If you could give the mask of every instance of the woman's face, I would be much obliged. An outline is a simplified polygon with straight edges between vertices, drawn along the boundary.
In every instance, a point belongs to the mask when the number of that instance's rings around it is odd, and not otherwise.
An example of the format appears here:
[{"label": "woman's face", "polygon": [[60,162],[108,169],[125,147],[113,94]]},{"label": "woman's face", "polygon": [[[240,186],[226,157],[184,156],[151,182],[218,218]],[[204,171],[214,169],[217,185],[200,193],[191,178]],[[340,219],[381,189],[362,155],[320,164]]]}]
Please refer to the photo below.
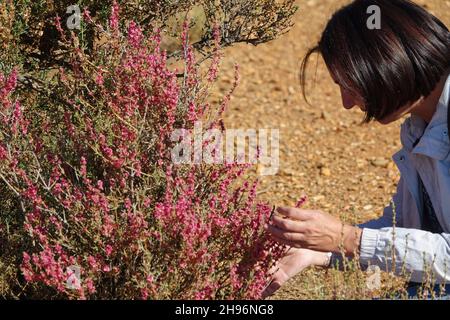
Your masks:
[{"label": "woman's face", "polygon": [[354,106],[358,106],[364,113],[366,111],[364,106],[364,102],[362,98],[358,97],[360,96],[354,92],[349,90],[338,84],[340,88],[341,95],[343,107],[348,110],[352,109]]},{"label": "woman's face", "polygon": [[356,92],[357,91],[349,90],[340,84],[335,77],[331,71],[330,74],[334,82],[339,86],[342,100],[342,103],[345,109],[349,110],[353,108],[355,106],[359,106],[362,111],[365,111],[364,106],[364,99],[361,98]]},{"label": "woman's face", "polygon": [[[357,106],[362,110],[360,111],[366,112],[364,100],[360,95],[356,93],[356,91],[349,90],[344,87],[337,82],[333,76],[332,76],[335,83],[339,86],[342,100],[343,107],[348,110],[352,109],[353,107]],[[408,113],[414,108],[414,104],[408,104],[399,109],[392,113],[382,119],[377,119],[378,122],[384,125],[394,122],[401,118]]]}]

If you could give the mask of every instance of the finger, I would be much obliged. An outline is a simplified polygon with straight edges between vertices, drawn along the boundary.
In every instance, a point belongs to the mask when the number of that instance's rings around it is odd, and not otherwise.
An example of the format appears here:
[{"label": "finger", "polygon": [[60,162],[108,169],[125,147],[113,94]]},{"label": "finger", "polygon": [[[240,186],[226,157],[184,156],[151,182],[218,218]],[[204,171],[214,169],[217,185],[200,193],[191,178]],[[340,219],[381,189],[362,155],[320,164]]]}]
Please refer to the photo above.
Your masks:
[{"label": "finger", "polygon": [[300,233],[304,233],[306,229],[305,223],[301,221],[297,221],[289,219],[284,218],[280,216],[274,216],[272,220],[272,225],[273,225],[282,230],[289,232]]},{"label": "finger", "polygon": [[265,289],[262,294],[262,299],[266,299],[268,297],[274,294],[281,286],[282,285],[277,282],[272,281]]},{"label": "finger", "polygon": [[288,232],[284,230],[282,230],[272,225],[267,226],[267,231],[272,235],[278,238],[289,241],[291,245],[293,243],[294,243],[298,241],[303,241],[304,239],[304,235],[300,233],[292,232]]},{"label": "finger", "polygon": [[286,245],[284,252],[285,255],[289,253],[289,252],[292,248],[292,246],[288,245]]},{"label": "finger", "polygon": [[297,208],[285,207],[277,207],[277,212],[289,218],[302,221],[311,219],[313,213],[309,210],[305,210]]},{"label": "finger", "polygon": [[281,269],[280,270],[276,272],[268,286],[267,286],[263,292],[262,297],[263,295],[263,299],[271,295],[277,291],[289,278],[287,274]]},{"label": "finger", "polygon": [[303,248],[303,242],[299,241],[295,242],[290,241],[271,235],[272,239],[280,244],[286,245],[288,247],[285,252],[286,255],[289,251],[291,247],[298,248]]},{"label": "finger", "polygon": [[283,253],[283,256],[280,260],[276,261],[274,265],[268,270],[268,277],[270,280],[283,265],[283,262],[286,257],[284,255],[287,255],[288,253],[292,248],[291,246],[287,245],[286,247],[285,245],[285,249]]},{"label": "finger", "polygon": [[267,278],[271,279],[272,279],[272,278],[280,268],[279,263],[276,264],[276,265],[269,269],[268,273],[269,277]]}]

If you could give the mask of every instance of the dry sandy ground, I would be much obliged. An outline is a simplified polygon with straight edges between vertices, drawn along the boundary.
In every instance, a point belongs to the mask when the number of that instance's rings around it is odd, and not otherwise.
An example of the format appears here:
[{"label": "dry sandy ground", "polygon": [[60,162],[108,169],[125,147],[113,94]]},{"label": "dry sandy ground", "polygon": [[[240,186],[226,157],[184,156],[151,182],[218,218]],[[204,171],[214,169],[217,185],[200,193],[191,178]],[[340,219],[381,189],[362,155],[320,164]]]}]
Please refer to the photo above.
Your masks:
[{"label": "dry sandy ground", "polygon": [[[355,222],[361,222],[379,216],[395,190],[399,175],[390,155],[400,148],[399,135],[400,121],[385,127],[379,124],[361,125],[362,113],[358,110],[347,111],[342,107],[338,88],[331,80],[324,65],[319,61],[316,83],[309,91],[310,105],[306,104],[300,94],[298,76],[300,61],[307,49],[315,44],[331,13],[347,1],[339,0],[304,0],[298,2],[299,10],[294,18],[295,24],[291,31],[273,42],[255,47],[248,45],[238,45],[226,50],[222,68],[223,72],[218,92],[223,92],[232,85],[234,63],[239,63],[241,72],[241,82],[226,113],[225,121],[227,128],[251,128],[255,129],[270,128],[280,130],[280,169],[277,175],[264,177],[259,188],[261,198],[277,205],[293,205],[303,193],[309,196],[308,208],[316,208]],[[305,286],[321,285],[314,278],[316,271],[312,270],[295,278],[279,291],[275,298],[296,299],[308,297]],[[419,2],[450,26],[450,0],[420,0]]]}]

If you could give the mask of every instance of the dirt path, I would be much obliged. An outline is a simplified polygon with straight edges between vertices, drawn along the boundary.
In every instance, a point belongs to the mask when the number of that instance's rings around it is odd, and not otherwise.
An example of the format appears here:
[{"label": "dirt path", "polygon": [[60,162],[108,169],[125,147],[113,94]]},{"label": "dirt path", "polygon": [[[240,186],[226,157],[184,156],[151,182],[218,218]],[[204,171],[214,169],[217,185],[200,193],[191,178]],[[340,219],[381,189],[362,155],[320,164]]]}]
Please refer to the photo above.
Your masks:
[{"label": "dirt path", "polygon": [[[231,106],[225,119],[227,128],[278,128],[280,132],[280,169],[277,175],[263,178],[259,189],[261,198],[275,204],[292,205],[303,194],[310,195],[307,207],[320,209],[356,222],[361,222],[379,216],[395,190],[399,175],[390,157],[400,147],[399,136],[400,121],[385,127],[377,124],[361,125],[362,113],[358,110],[347,111],[342,108],[338,88],[331,80],[323,64],[319,63],[315,88],[309,90],[311,107],[303,101],[299,88],[298,73],[300,61],[307,49],[316,43],[330,13],[348,1],[336,0],[299,0],[300,7],[295,18],[295,25],[292,30],[275,41],[261,46],[239,45],[227,50],[222,67],[224,71],[219,87],[222,92],[230,87],[234,62],[240,63],[241,83],[233,97]],[[315,270],[295,278],[278,293],[274,298],[296,299],[307,296],[305,286],[315,285]],[[422,0],[418,0],[446,23],[450,26],[450,0]]]}]

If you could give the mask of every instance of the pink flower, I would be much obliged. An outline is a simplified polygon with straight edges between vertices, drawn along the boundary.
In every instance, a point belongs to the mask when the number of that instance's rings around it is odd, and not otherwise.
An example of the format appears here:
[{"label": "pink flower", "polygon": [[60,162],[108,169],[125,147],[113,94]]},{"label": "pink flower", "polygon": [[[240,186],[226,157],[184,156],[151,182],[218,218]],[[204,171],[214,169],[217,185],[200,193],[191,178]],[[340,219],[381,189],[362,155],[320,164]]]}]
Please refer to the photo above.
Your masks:
[{"label": "pink flower", "polygon": [[84,282],[89,293],[92,294],[96,292],[96,289],[92,279],[90,278],[86,278]]},{"label": "pink flower", "polygon": [[64,34],[64,31],[61,25],[61,18],[58,16],[56,16],[55,19],[55,25],[59,33],[62,35]]},{"label": "pink flower", "polygon": [[23,253],[23,263],[27,264],[30,263],[30,259],[31,259],[28,253],[24,252]]},{"label": "pink flower", "polygon": [[95,82],[100,86],[103,86],[104,82],[104,80],[103,75],[99,72],[97,75],[96,80],[95,78]]},{"label": "pink flower", "polygon": [[2,160],[6,159],[7,155],[7,152],[5,148],[0,144],[0,160]]},{"label": "pink flower", "polygon": [[86,7],[83,12],[83,17],[86,21],[90,23],[94,23],[94,22],[91,16],[90,12]]},{"label": "pink flower", "polygon": [[307,196],[305,195],[301,197],[298,201],[295,207],[298,208],[302,207],[306,202],[307,200]]},{"label": "pink flower", "polygon": [[113,1],[111,16],[109,21],[111,29],[116,32],[118,31],[119,23],[119,8],[118,4],[116,0]]},{"label": "pink flower", "polygon": [[136,48],[139,47],[142,41],[142,32],[139,26],[133,21],[131,21],[129,25],[128,32],[128,41],[132,46]]},{"label": "pink flower", "polygon": [[111,245],[107,245],[105,248],[105,252],[108,257],[110,256],[113,250],[112,246]]},{"label": "pink flower", "polygon": [[80,168],[80,172],[83,177],[86,177],[87,171],[87,162],[85,157],[83,156],[82,155],[80,162],[81,166]]},{"label": "pink flower", "polygon": [[8,95],[10,95],[12,91],[16,88],[18,74],[17,69],[13,69],[13,70],[7,79],[3,74],[0,74],[0,99],[4,104]]}]

